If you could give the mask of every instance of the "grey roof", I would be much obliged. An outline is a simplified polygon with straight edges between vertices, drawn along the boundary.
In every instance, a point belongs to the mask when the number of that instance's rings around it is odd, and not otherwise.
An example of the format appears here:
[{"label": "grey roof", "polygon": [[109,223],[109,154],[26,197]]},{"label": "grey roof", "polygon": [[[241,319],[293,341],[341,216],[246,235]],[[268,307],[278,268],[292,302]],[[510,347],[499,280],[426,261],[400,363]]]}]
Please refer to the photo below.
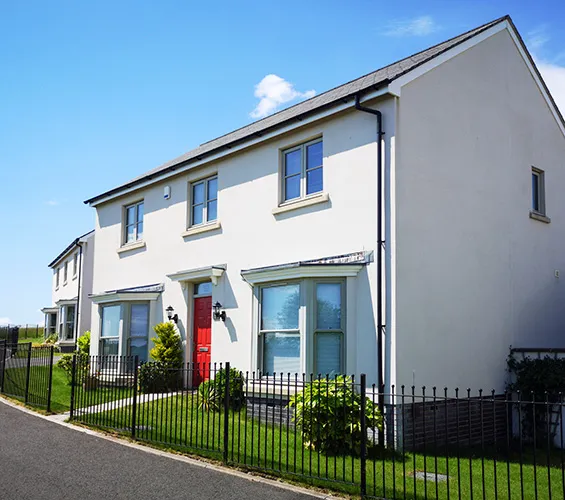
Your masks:
[{"label": "grey roof", "polygon": [[309,114],[350,101],[358,94],[378,89],[423,64],[497,24],[507,20],[511,22],[510,16],[504,16],[439,44],[356,79],[295,105],[203,144],[193,150],[178,157],[128,182],[85,201],[87,204],[129,188],[167,172],[173,171],[181,166],[201,159],[220,150],[230,149],[236,145],[261,136],[270,131],[285,125],[291,121],[299,121]]},{"label": "grey roof", "polygon": [[81,239],[95,232],[92,230],[76,238],[48,265],[49,268],[53,267],[57,262],[75,246],[76,246]]},{"label": "grey roof", "polygon": [[373,261],[373,251],[360,251],[357,252],[335,256],[289,263],[277,265],[255,268],[241,271],[241,275],[244,276],[251,273],[283,269],[287,269],[310,266],[362,265],[366,265]]},{"label": "grey roof", "polygon": [[164,284],[153,284],[147,285],[126,288],[108,291],[104,292],[105,294],[128,293],[137,293],[156,292],[160,293],[164,291]]}]

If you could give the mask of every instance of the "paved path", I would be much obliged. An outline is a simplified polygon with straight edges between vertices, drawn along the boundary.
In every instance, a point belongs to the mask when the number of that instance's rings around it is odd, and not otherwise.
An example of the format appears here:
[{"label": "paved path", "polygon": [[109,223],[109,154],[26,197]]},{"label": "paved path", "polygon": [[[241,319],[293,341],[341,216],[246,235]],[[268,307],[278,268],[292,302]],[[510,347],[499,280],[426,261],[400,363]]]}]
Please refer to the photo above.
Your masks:
[{"label": "paved path", "polygon": [[0,401],[0,499],[5,500],[52,500],[78,499],[82,500],[119,499],[232,499],[307,500],[313,497],[299,492],[286,490],[270,485],[161,456],[80,432],[23,412]]}]

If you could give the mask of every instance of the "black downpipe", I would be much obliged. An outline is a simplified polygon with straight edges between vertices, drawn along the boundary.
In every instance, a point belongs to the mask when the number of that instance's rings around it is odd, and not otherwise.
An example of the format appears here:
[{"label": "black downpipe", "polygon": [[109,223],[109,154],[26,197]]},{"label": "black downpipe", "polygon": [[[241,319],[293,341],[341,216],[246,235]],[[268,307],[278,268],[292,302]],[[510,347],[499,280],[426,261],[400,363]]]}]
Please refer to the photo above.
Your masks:
[{"label": "black downpipe", "polygon": [[78,292],[76,308],[75,315],[75,349],[77,344],[79,335],[80,306],[81,296],[81,282],[82,268],[83,246],[80,241],[76,245],[80,247],[79,254],[79,258],[78,281]]},{"label": "black downpipe", "polygon": [[[378,207],[377,222],[377,285],[378,289],[377,314],[377,337],[378,377],[379,395],[384,391],[383,348],[383,339],[384,329],[382,300],[383,286],[383,266],[384,262],[383,253],[385,242],[382,235],[382,212],[383,198],[382,194],[383,182],[383,174],[382,149],[381,142],[384,134],[382,124],[382,113],[378,110],[360,105],[360,95],[355,95],[355,109],[364,112],[375,115],[377,120],[377,203]],[[379,404],[382,412],[382,404]]]}]

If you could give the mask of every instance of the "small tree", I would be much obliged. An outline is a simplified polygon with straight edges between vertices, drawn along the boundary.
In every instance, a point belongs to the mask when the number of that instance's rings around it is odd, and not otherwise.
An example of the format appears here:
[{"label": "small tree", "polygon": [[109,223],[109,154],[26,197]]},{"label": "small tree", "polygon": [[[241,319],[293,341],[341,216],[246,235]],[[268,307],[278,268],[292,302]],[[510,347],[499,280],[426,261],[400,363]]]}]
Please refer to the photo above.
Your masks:
[{"label": "small tree", "polygon": [[182,342],[180,336],[176,330],[173,323],[168,322],[158,324],[153,328],[157,336],[152,339],[156,347],[151,349],[150,354],[153,359],[169,368],[180,368],[183,363],[183,353]]},{"label": "small tree", "polygon": [[86,331],[83,335],[78,338],[77,343],[78,345],[77,352],[85,355],[89,357],[90,353],[91,331]]}]

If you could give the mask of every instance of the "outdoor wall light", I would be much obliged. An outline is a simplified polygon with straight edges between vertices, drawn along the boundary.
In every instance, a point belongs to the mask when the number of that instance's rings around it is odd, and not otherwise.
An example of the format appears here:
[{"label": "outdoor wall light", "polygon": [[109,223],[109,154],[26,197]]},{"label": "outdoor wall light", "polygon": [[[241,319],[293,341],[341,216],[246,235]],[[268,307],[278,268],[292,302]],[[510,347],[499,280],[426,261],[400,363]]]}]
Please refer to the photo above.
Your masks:
[{"label": "outdoor wall light", "polygon": [[174,323],[178,323],[178,314],[176,314],[174,313],[174,309],[173,307],[169,305],[166,309],[168,319],[174,321]]},{"label": "outdoor wall light", "polygon": [[226,320],[226,312],[221,310],[222,309],[222,305],[218,302],[216,302],[213,307],[213,318],[215,321],[219,321],[221,319],[224,323]]}]

